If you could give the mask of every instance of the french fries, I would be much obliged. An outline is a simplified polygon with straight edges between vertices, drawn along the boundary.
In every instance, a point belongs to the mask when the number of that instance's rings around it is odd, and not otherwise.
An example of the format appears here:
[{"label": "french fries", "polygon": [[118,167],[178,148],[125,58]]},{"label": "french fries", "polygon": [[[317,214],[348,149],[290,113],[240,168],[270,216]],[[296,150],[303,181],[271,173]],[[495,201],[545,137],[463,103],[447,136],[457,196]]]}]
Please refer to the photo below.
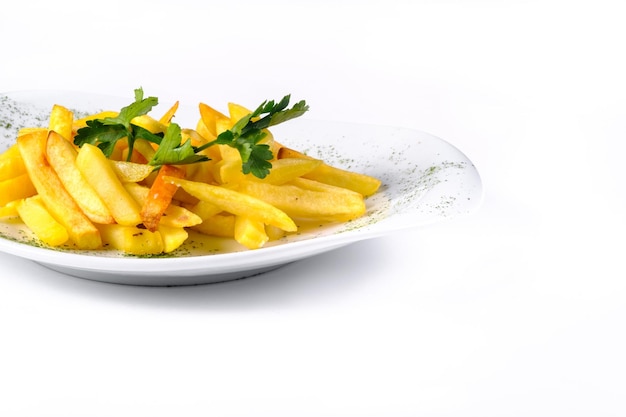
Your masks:
[{"label": "french fries", "polygon": [[[379,188],[381,184],[380,180],[374,177],[334,167],[320,161],[319,166],[307,173],[303,174],[303,177],[324,183],[352,190],[361,194],[366,197],[374,194]],[[308,156],[296,150],[291,149],[287,147],[281,147],[278,153],[279,160],[286,158],[309,159],[313,159]]]},{"label": "french fries", "polygon": [[16,206],[17,212],[26,225],[30,228],[39,239],[50,246],[59,246],[65,243],[69,240],[69,235],[66,228],[55,219],[50,213],[43,202],[41,196],[37,195],[21,200]]},{"label": "french fries", "polygon": [[79,249],[95,249],[101,247],[101,238],[97,228],[87,217],[66,189],[47,159],[46,154],[47,135],[45,131],[37,131],[18,137],[17,141],[26,169],[35,188],[52,217],[65,228],[70,238]]},{"label": "french fries", "polygon": [[129,226],[135,226],[141,223],[140,208],[139,204],[128,194],[105,155],[95,145],[85,144],[78,152],[76,158],[76,164],[79,170],[103,201],[110,211],[117,224]]},{"label": "french fries", "polygon": [[[209,159],[186,165],[165,163],[154,166],[149,164],[160,148],[154,142],[139,138],[130,143],[125,138],[117,142],[106,155],[101,148],[91,143],[76,144],[74,139],[88,122],[117,117],[120,113],[107,111],[76,119],[70,110],[58,104],[52,107],[48,127],[25,126],[19,130],[16,143],[0,154],[0,219],[18,216],[44,245],[84,249],[115,250],[139,256],[173,253],[188,239],[190,230],[217,238],[233,239],[245,248],[253,250],[264,246],[269,242],[298,231],[300,227],[311,222],[346,222],[366,214],[366,198],[377,192],[382,182],[374,177],[338,168],[278,143],[266,128],[261,143],[269,146],[272,156],[270,174],[258,176],[242,171],[243,158],[240,150],[225,144],[215,144],[200,152]],[[196,127],[181,130],[182,143],[188,141],[193,146],[209,144],[243,118],[249,117],[253,112],[241,105],[229,102],[227,113],[222,113],[201,102]],[[156,135],[164,135],[177,112],[179,103],[175,102],[160,118],[144,114],[132,118],[132,123]]]},{"label": "french fries", "polygon": [[184,177],[184,171],[177,167],[170,165],[163,165],[157,175],[148,192],[140,213],[143,225],[149,230],[153,232],[157,230],[161,219],[165,211],[169,206],[177,190],[177,186],[164,180],[164,178],[170,176],[180,178]]},{"label": "french fries", "polygon": [[48,135],[46,147],[47,158],[51,166],[59,177],[65,188],[90,220],[96,223],[107,224],[113,223],[116,221],[100,196],[84,176],[78,167],[76,162],[78,153],[73,144],[59,134],[55,131],[51,130]]}]

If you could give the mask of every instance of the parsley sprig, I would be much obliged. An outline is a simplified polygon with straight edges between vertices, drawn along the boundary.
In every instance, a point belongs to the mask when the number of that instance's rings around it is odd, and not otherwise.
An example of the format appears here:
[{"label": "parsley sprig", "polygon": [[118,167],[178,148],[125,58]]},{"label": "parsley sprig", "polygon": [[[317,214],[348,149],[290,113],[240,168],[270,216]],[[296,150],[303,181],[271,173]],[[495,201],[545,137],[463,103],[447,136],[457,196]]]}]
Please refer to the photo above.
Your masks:
[{"label": "parsley sprig", "polygon": [[131,123],[134,118],[149,113],[158,103],[158,99],[154,97],[143,98],[143,89],[135,89],[135,101],[129,105],[122,108],[116,117],[107,117],[100,119],[90,120],[86,122],[87,126],[78,130],[73,142],[79,146],[88,143],[98,146],[108,158],[114,150],[116,144],[120,139],[127,138],[130,156],[134,147],[135,140],[140,138],[159,143],[162,139],[157,135],[153,134],[147,130]]},{"label": "parsley sprig", "polygon": [[216,144],[228,145],[238,150],[242,159],[242,170],[244,174],[252,173],[255,177],[264,178],[268,173],[272,166],[269,161],[273,156],[269,145],[259,143],[267,134],[265,129],[303,115],[308,110],[308,106],[304,100],[295,104],[292,108],[288,109],[290,95],[286,95],[282,100],[276,103],[272,100],[263,102],[256,110],[236,122],[232,128],[219,134],[215,140],[199,147],[198,150],[205,149]]},{"label": "parsley sprig", "polygon": [[207,156],[199,152],[217,144],[228,145],[238,150],[242,160],[242,170],[245,175],[249,173],[262,179],[268,174],[272,166],[270,162],[273,156],[269,145],[260,143],[267,134],[265,129],[303,115],[309,109],[304,99],[289,108],[290,95],[286,95],[277,104],[274,100],[264,102],[251,113],[245,116],[235,123],[232,128],[219,134],[216,139],[197,147],[192,146],[190,141],[182,142],[181,127],[175,123],[170,123],[164,133],[155,134],[132,123],[133,118],[147,114],[158,104],[158,99],[154,97],[143,98],[143,89],[135,89],[135,101],[122,109],[116,117],[109,117],[87,121],[87,126],[78,130],[73,142],[78,146],[88,143],[98,146],[108,158],[111,155],[117,142],[122,139],[127,138],[130,156],[136,139],[144,139],[159,145],[153,157],[148,163],[156,167],[167,164],[175,165],[195,163],[210,160]]}]

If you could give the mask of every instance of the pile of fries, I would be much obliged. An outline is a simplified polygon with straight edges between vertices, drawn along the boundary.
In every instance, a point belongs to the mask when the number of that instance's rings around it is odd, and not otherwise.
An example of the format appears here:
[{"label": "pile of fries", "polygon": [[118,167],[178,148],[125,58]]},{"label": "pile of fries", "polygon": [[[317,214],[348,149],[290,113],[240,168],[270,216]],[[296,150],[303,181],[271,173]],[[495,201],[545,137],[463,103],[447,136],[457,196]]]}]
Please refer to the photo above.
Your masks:
[{"label": "pile of fries", "polygon": [[[312,222],[346,222],[361,216],[366,212],[365,198],[378,191],[381,181],[370,176],[337,168],[278,143],[269,132],[263,141],[270,146],[273,154],[271,173],[262,179],[243,173],[241,157],[237,150],[225,145],[211,146],[204,151],[210,160],[188,165],[163,165],[157,169],[146,163],[156,151],[156,144],[137,139],[130,153],[127,141],[119,141],[109,158],[96,146],[87,143],[78,148],[72,141],[77,132],[89,120],[118,114],[114,112],[104,112],[76,119],[74,113],[61,105],[53,105],[47,127],[28,127],[20,129],[15,143],[0,155],[0,220],[18,217],[43,243],[54,247],[63,246],[75,249],[113,249],[136,255],[150,255],[173,252],[188,239],[190,230],[213,236],[232,238],[248,249],[261,248],[269,241],[297,232],[301,224]],[[240,105],[228,103],[228,116],[201,102],[196,129],[182,129],[183,138],[196,146],[214,139],[251,111]],[[177,102],[159,118],[145,115],[132,119],[134,123],[154,133],[164,132],[179,108]]]}]

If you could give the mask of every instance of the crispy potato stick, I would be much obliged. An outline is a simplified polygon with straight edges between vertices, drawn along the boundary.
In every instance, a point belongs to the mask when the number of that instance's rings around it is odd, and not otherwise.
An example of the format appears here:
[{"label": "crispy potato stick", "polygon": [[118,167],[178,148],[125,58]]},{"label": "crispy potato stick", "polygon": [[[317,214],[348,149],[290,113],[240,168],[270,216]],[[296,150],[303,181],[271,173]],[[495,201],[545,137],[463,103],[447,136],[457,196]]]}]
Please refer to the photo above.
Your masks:
[{"label": "crispy potato stick", "polygon": [[244,117],[252,113],[252,111],[245,107],[241,105],[231,102],[230,101],[227,105],[231,121],[233,124],[235,123]]},{"label": "crispy potato stick", "polygon": [[234,238],[235,219],[234,215],[226,213],[213,215],[205,220],[200,224],[191,228],[206,235],[229,238]]},{"label": "crispy potato stick", "polygon": [[139,204],[130,196],[115,173],[109,161],[99,148],[90,144],[84,144],[79,151],[76,160],[76,164],[83,175],[100,196],[110,211],[116,222],[122,225],[131,226],[135,226],[141,223],[140,208]]},{"label": "crispy potato stick", "polygon": [[47,137],[46,131],[39,131],[34,133],[18,137],[17,142],[23,159],[31,180],[42,200],[52,216],[65,227],[72,241],[81,249],[95,249],[101,246],[101,238],[98,230],[82,211],[64,187],[56,173],[49,164],[45,156]]},{"label": "crispy potato stick", "polygon": [[199,108],[201,119],[202,124],[201,128],[197,129],[207,140],[211,140],[215,139],[220,132],[217,131],[216,124],[218,120],[229,120],[229,117],[218,111],[208,105],[204,103],[200,103]]},{"label": "crispy potato stick", "polygon": [[[331,166],[323,162],[319,167],[307,174],[303,175],[303,177],[339,187],[346,188],[359,193],[365,196],[369,196],[375,193],[381,185],[381,181],[376,178],[367,175],[345,170]],[[278,158],[312,158],[300,152],[283,146],[278,153]]]},{"label": "crispy potato stick", "polygon": [[18,204],[20,204],[22,200],[21,199],[19,200],[15,200],[10,202],[3,206],[0,206],[0,218],[14,217],[19,216],[17,209]]},{"label": "crispy potato stick", "polygon": [[113,248],[130,254],[139,255],[144,255],[157,254],[163,252],[164,248],[164,244],[160,231],[152,232],[145,229],[134,226],[126,226],[118,224],[112,224],[108,225],[97,225],[102,237],[103,242]]},{"label": "crispy potato stick", "polygon": [[230,118],[222,119],[223,118],[219,118],[217,119],[216,120],[216,131],[217,135],[218,135],[229,129],[233,126],[233,123]]},{"label": "crispy potato stick", "polygon": [[104,224],[112,223],[115,221],[109,210],[100,196],[85,178],[76,164],[76,158],[78,153],[73,144],[67,140],[55,131],[51,130],[48,136],[46,150],[49,162],[68,192],[85,214],[92,222]]},{"label": "crispy potato stick", "polygon": [[200,200],[194,204],[185,204],[184,206],[189,210],[198,216],[203,220],[205,220],[223,211],[221,208],[209,202]]},{"label": "crispy potato stick", "polygon": [[1,154],[0,155],[0,181],[3,181],[7,179],[13,178],[26,173],[26,169],[23,162],[18,146],[14,144]]},{"label": "crispy potato stick", "polygon": [[272,162],[272,167],[269,174],[265,178],[260,179],[252,175],[247,176],[248,180],[265,182],[271,184],[278,185],[286,183],[294,179],[311,172],[321,165],[322,161],[314,159],[296,158],[283,158]]},{"label": "crispy potato stick", "polygon": [[274,226],[269,225],[265,225],[265,231],[268,236],[270,241],[280,239],[286,236],[286,232]]},{"label": "crispy potato stick", "polygon": [[0,206],[3,206],[12,201],[32,196],[36,194],[37,192],[27,172],[15,177],[1,181],[0,182]]},{"label": "crispy potato stick", "polygon": [[21,219],[38,238],[45,243],[51,246],[59,246],[65,243],[69,240],[69,235],[65,227],[55,220],[44,204],[40,196],[36,195],[25,199],[18,203],[16,209]]},{"label": "crispy potato stick", "polygon": [[131,120],[131,123],[135,125],[143,128],[153,133],[161,133],[166,132],[167,126],[159,121],[148,115],[142,115],[136,117]]},{"label": "crispy potato stick", "polygon": [[234,237],[237,242],[249,249],[258,249],[265,245],[269,238],[265,230],[265,225],[260,221],[251,219],[245,216],[235,216],[234,231]]},{"label": "crispy potato stick", "polygon": [[136,183],[144,180],[154,171],[154,167],[150,165],[126,161],[109,160],[110,163],[115,173],[122,183]]},{"label": "crispy potato stick", "polygon": [[[170,204],[165,210],[160,220],[159,225],[167,226],[175,228],[188,227],[194,226],[202,223],[202,218],[190,210],[175,204]],[[135,183],[124,183],[124,187],[135,200],[142,206],[146,203],[150,191],[149,187]]]},{"label": "crispy potato stick", "polygon": [[157,230],[161,217],[171,202],[174,195],[178,188],[175,184],[170,183],[163,180],[164,177],[184,178],[184,171],[177,167],[170,165],[163,165],[159,170],[155,179],[151,186],[147,197],[140,213],[144,226],[149,230],[153,232]]},{"label": "crispy potato stick", "polygon": [[[140,163],[145,163],[153,158],[154,154],[156,152],[151,143],[143,139],[139,139],[134,142],[134,151],[139,153],[143,158],[138,159],[133,161]],[[136,158],[136,156],[133,157]]]},{"label": "crispy potato stick", "polygon": [[171,227],[189,227],[197,225],[202,223],[202,219],[198,216],[189,210],[177,205],[172,204],[167,207],[161,219],[159,225]]},{"label": "crispy potato stick", "polygon": [[366,209],[362,194],[343,189],[334,191],[328,190],[308,190],[293,184],[276,185],[250,181],[240,184],[238,190],[248,195],[255,197],[272,205],[286,213],[292,218],[305,219],[317,219],[329,221],[346,221],[354,219],[364,214]]},{"label": "crispy potato stick", "polygon": [[225,160],[221,160],[213,165],[211,173],[213,178],[220,184],[235,184],[244,181],[246,177],[243,173],[241,167],[242,163],[241,161]]},{"label": "crispy potato stick", "polygon": [[163,247],[162,251],[165,253],[169,253],[173,251],[179,247],[187,240],[188,236],[188,232],[184,228],[178,227],[171,227],[163,225],[159,225],[158,230],[161,236],[163,243]]},{"label": "crispy potato stick", "polygon": [[118,116],[119,112],[109,111],[105,111],[97,113],[79,119],[75,119],[73,123],[73,131],[75,132],[79,129],[87,126],[87,121],[98,119],[103,119],[109,117],[114,117]]},{"label": "crispy potato stick", "polygon": [[181,187],[189,193],[200,200],[209,202],[219,207],[224,211],[237,215],[246,216],[264,223],[276,226],[286,231],[297,231],[297,226],[287,214],[268,203],[257,198],[232,190],[222,187],[170,177],[167,177],[163,179]]},{"label": "crispy potato stick", "polygon": [[237,183],[246,180],[242,170],[242,161],[241,156],[238,150],[227,145],[217,145],[220,152],[221,160],[217,162],[213,166],[213,176],[218,182],[222,184]]},{"label": "crispy potato stick", "polygon": [[48,129],[57,133],[62,136],[66,140],[71,140],[73,133],[73,112],[66,108],[60,105],[54,104],[50,114]]},{"label": "crispy potato stick", "polygon": [[23,135],[37,132],[42,131],[48,132],[47,131],[48,129],[44,127],[23,127],[25,128],[20,128],[18,132],[18,137]]},{"label": "crispy potato stick", "polygon": [[183,128],[181,131],[181,143],[185,142],[190,139],[193,146],[198,146],[207,142],[207,141],[200,133],[193,129]]},{"label": "crispy potato stick", "polygon": [[175,115],[175,114],[178,109],[179,105],[179,101],[176,101],[170,108],[167,112],[163,114],[163,116],[159,119],[159,123],[160,123],[166,126],[170,124],[172,119]]}]

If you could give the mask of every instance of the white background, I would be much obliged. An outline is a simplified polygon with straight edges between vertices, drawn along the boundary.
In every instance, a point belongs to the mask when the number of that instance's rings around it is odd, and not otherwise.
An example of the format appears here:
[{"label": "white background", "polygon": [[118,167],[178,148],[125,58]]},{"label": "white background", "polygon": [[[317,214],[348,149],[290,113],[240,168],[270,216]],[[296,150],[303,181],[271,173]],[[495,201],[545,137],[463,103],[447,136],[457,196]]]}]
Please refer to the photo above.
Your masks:
[{"label": "white background", "polygon": [[459,147],[478,167],[486,189],[482,209],[470,216],[357,244],[284,267],[260,277],[217,285],[168,289],[116,286],[67,277],[14,257],[0,254],[0,416],[499,416],[625,416],[626,368],[626,269],[623,264],[626,203],[625,162],[626,66],[623,59],[626,30],[619,1],[448,0],[376,1],[130,1],[85,2],[62,0],[14,2],[0,14],[0,91],[58,89],[129,95],[140,85],[150,95],[219,105],[231,101],[250,106],[288,93],[311,104],[310,118],[402,126],[427,131]]}]

